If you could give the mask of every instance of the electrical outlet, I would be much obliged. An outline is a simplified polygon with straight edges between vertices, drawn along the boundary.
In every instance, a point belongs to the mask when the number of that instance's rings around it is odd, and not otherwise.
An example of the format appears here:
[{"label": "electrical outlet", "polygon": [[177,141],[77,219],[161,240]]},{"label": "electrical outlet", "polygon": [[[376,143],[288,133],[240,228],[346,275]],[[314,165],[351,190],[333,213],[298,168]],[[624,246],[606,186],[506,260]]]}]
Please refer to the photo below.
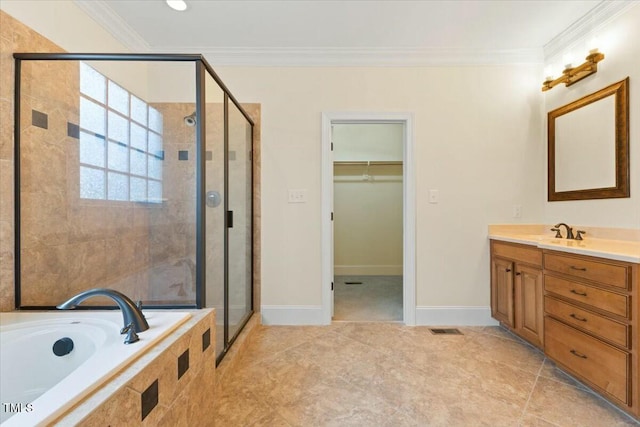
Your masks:
[{"label": "electrical outlet", "polygon": [[437,204],[439,201],[439,190],[435,189],[430,189],[428,195],[429,199],[429,203],[433,204]]},{"label": "electrical outlet", "polygon": [[522,216],[522,206],[520,205],[513,205],[513,212],[512,214],[513,218],[521,218]]},{"label": "electrical outlet", "polygon": [[307,190],[305,189],[289,189],[288,192],[288,203],[306,203],[307,201],[307,193],[306,195]]}]

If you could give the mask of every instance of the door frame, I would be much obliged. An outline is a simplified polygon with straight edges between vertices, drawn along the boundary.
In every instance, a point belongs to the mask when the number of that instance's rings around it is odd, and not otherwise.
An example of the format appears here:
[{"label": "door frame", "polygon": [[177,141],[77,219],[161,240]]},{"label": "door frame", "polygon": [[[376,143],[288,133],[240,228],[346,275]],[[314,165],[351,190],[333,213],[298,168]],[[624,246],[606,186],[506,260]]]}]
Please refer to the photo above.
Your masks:
[{"label": "door frame", "polygon": [[332,217],[333,207],[333,157],[331,147],[332,124],[395,123],[404,123],[403,148],[403,323],[414,327],[416,323],[416,268],[415,264],[416,248],[416,211],[414,146],[413,113],[375,112],[322,112],[322,149],[321,206],[322,260],[321,264],[322,296],[322,318],[324,324],[330,324],[332,319],[333,297],[332,285],[334,274],[333,248],[334,242]]}]

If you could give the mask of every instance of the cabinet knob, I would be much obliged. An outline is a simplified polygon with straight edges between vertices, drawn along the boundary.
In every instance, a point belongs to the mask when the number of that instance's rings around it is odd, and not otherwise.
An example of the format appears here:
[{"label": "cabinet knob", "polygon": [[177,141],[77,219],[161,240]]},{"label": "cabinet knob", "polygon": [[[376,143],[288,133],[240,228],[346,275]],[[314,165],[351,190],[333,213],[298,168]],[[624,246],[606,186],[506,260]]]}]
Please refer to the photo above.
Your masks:
[{"label": "cabinet knob", "polygon": [[509,268],[505,269],[505,272],[509,272],[513,271]]},{"label": "cabinet knob", "polygon": [[521,274],[521,272],[516,272],[516,274],[515,272],[516,276],[520,276]]}]

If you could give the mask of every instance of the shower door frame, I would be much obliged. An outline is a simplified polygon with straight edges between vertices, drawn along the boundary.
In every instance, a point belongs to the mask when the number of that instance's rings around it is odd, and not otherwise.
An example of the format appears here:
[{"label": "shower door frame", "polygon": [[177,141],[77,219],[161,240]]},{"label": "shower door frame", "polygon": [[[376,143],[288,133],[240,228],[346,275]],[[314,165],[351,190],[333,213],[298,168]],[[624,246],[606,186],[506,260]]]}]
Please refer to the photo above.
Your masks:
[{"label": "shower door frame", "polygon": [[[228,199],[228,101],[233,103],[251,126],[251,154],[253,150],[253,131],[255,123],[201,54],[140,54],[118,53],[114,54],[94,53],[31,53],[15,52],[13,56],[15,63],[14,85],[14,213],[15,235],[14,278],[15,308],[21,310],[55,310],[56,306],[22,306],[21,301],[21,207],[20,199],[21,183],[20,177],[21,83],[21,61],[87,61],[192,62],[195,68],[196,106],[196,117],[205,117],[206,109],[205,78],[208,73],[224,93],[224,184],[225,188],[224,243],[225,270],[224,275],[224,300],[225,310],[224,339],[225,347],[215,363],[220,362],[255,311],[254,302],[253,257],[254,212],[253,200],[254,178],[254,165],[251,159],[251,211],[250,248],[250,263],[248,272],[251,282],[250,309],[234,336],[229,338],[228,297],[229,288],[228,277],[229,264],[228,253],[228,234],[229,222]],[[196,127],[196,202],[196,267],[195,281],[196,291],[194,304],[159,304],[146,307],[156,309],[198,309],[205,308],[206,294],[206,241],[205,237],[206,229],[205,219],[206,175],[205,120],[198,120]],[[113,306],[78,306],[79,310],[118,309]]]}]

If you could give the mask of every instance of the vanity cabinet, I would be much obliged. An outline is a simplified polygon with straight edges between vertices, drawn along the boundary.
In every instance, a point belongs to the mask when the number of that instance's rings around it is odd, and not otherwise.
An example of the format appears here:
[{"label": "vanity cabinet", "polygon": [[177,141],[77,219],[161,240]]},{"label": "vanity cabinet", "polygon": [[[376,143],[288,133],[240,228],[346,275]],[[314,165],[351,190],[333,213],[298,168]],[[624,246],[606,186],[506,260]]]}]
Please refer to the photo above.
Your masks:
[{"label": "vanity cabinet", "polygon": [[544,353],[561,367],[597,391],[609,400],[634,415],[639,415],[638,374],[640,366],[638,356],[638,280],[638,265],[601,258],[545,250],[543,254],[545,327],[544,334]]},{"label": "vanity cabinet", "polygon": [[534,345],[542,348],[544,336],[543,331],[543,309],[542,250],[532,246],[491,240],[491,302],[492,316],[514,332]]}]

